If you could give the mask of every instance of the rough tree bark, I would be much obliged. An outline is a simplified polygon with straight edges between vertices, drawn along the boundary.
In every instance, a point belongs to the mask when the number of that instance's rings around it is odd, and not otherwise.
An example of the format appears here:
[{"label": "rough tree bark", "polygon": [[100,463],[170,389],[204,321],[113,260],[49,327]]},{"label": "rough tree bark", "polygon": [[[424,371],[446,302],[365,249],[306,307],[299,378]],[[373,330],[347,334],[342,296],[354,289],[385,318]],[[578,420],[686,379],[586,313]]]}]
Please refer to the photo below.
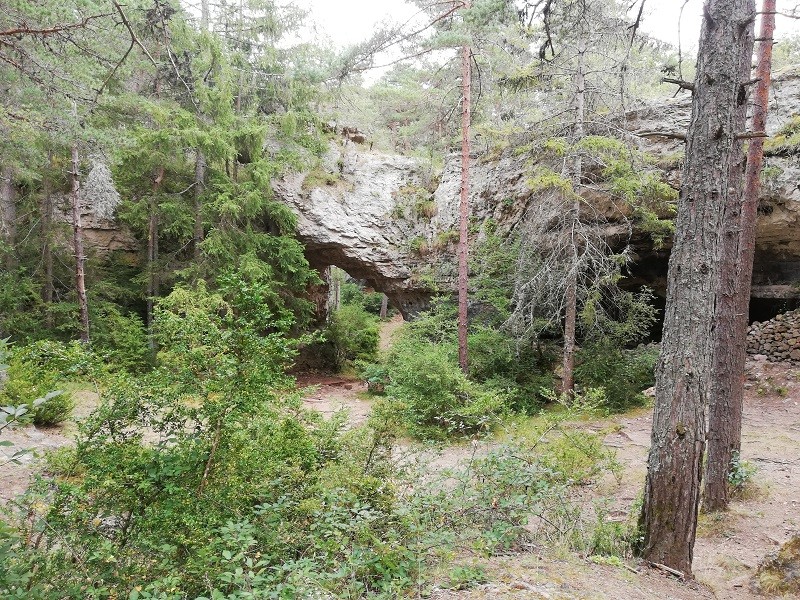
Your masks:
[{"label": "rough tree bark", "polygon": [[[468,366],[468,234],[470,155],[471,93],[471,45],[465,44],[462,48],[462,146],[461,182],[459,212],[458,275],[458,336],[459,364],[463,372],[467,374]],[[470,0],[465,0],[464,9],[470,9]]]},{"label": "rough tree bark", "polygon": [[79,308],[79,330],[81,342],[89,343],[89,324],[88,305],[85,282],[85,255],[83,245],[83,234],[80,207],[79,157],[77,145],[73,145],[71,151],[71,170],[70,174],[71,188],[71,205],[73,225],[73,247],[76,263],[76,290]]},{"label": "rough tree bark", "polygon": [[737,135],[744,131],[746,116],[746,83],[749,79],[753,40],[754,0],[708,0],[705,6],[700,40],[691,119],[687,139],[686,159],[679,202],[674,245],[669,262],[667,297],[661,353],[656,372],[656,397],[644,500],[640,521],[643,538],[637,550],[643,558],[679,570],[690,578],[696,530],[706,430],[706,408],[710,389],[715,311],[720,279],[719,263],[721,256],[726,211],[730,208],[729,196],[737,197],[742,193],[743,159],[742,142]]},{"label": "rough tree bark", "polygon": [[[713,374],[709,406],[709,426],[703,504],[704,511],[726,510],[729,503],[728,475],[734,455],[740,451],[746,353],[746,338],[755,243],[755,230],[760,189],[760,173],[763,161],[763,138],[757,137],[751,140],[748,148],[744,195],[740,203],[738,197],[729,196],[730,205],[725,212],[722,257],[720,263],[721,278],[717,304],[717,315],[714,333]],[[758,39],[760,43],[757,56],[756,85],[753,106],[752,130],[756,133],[765,132],[769,95],[776,0],[764,0],[762,4],[762,18]]]},{"label": "rough tree bark", "polygon": [[13,183],[13,168],[9,165],[3,165],[0,169],[0,238],[8,247],[4,262],[4,267],[10,271],[14,266],[14,246],[16,238],[16,208]]}]

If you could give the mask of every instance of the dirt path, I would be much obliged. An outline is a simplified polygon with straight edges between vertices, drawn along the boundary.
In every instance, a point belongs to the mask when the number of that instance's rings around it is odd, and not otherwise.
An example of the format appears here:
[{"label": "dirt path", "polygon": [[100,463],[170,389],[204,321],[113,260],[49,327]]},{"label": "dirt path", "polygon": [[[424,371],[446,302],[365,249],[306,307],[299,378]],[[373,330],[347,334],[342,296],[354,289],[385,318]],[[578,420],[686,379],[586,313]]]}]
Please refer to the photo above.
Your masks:
[{"label": "dirt path", "polygon": [[[77,391],[72,394],[76,405],[71,418],[59,426],[44,428],[38,428],[32,425],[4,430],[1,438],[10,442],[14,445],[3,449],[0,455],[0,506],[7,504],[9,500],[24,492],[28,485],[40,459],[46,452],[73,444],[74,437],[78,424],[96,408],[99,402],[98,394],[88,391]],[[24,449],[30,451],[21,457],[18,464],[10,463],[4,458]]]},{"label": "dirt path", "polygon": [[[750,582],[761,559],[795,534],[800,533],[800,372],[787,365],[750,361],[744,411],[742,459],[758,467],[746,498],[734,502],[729,512],[719,515],[702,515],[695,550],[694,573],[698,583],[682,583],[660,572],[631,563],[639,573],[633,573],[627,568],[593,564],[574,556],[559,560],[528,554],[483,562],[491,582],[466,591],[438,591],[431,597],[440,600],[505,599],[664,599],[687,600],[714,598],[718,600],[737,600],[755,598]],[[603,486],[602,493],[610,495],[613,501],[610,517],[624,519],[643,488],[653,411],[643,409],[590,424],[596,430],[614,430],[604,438],[607,445],[615,449],[623,470],[621,482]],[[311,404],[318,403],[324,413],[349,406],[356,423],[363,422],[369,412],[369,404],[360,393],[364,388],[353,382],[323,382]],[[472,452],[468,444],[446,447],[430,464],[432,468],[453,467],[467,459]],[[389,337],[382,333],[382,342],[386,343],[394,329],[387,328]]]}]

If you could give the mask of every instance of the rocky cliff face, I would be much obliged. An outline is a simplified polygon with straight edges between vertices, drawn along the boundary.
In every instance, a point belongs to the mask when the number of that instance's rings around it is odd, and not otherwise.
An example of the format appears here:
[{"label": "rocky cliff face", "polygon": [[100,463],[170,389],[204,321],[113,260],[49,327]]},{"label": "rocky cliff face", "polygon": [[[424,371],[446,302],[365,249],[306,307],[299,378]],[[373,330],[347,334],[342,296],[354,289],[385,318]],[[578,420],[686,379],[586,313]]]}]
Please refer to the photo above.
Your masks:
[{"label": "rocky cliff face", "polygon": [[[305,174],[291,175],[276,185],[277,194],[292,208],[299,218],[298,235],[308,248],[309,261],[319,269],[335,264],[386,294],[407,316],[425,307],[434,287],[447,288],[455,274],[453,259],[461,167],[457,155],[449,156],[438,185],[422,162],[412,158],[371,152],[368,147],[346,140],[340,145],[334,145],[325,161],[326,185],[318,185],[319,176]],[[753,295],[758,298],[800,298],[792,284],[800,279],[800,164],[795,156],[770,156],[766,162],[766,177],[759,211],[758,234]],[[480,226],[491,219],[506,234],[518,227],[534,197],[527,182],[531,169],[529,158],[509,152],[497,158],[475,156],[471,178],[471,208],[473,221]],[[683,141],[662,134],[684,134],[690,121],[690,98],[682,97],[628,113],[623,125],[639,148],[659,156],[668,182],[679,188]],[[775,78],[770,109],[769,133],[774,133],[800,111],[800,72],[790,72]],[[633,247],[636,260],[632,268],[633,281],[646,282],[660,290],[666,273],[669,243],[664,250],[654,250],[643,236],[633,235]],[[600,193],[592,199],[596,209],[605,216],[608,236],[618,235],[623,217],[614,201]]]}]

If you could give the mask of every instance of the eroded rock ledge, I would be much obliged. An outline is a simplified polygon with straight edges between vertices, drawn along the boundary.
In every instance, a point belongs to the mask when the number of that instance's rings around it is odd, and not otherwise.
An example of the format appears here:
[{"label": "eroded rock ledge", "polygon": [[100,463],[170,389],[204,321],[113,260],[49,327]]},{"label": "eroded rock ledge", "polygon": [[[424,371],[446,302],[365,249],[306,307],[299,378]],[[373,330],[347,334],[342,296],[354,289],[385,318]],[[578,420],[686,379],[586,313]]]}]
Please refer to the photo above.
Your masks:
[{"label": "eroded rock ledge", "polygon": [[[275,184],[277,195],[298,215],[298,236],[306,244],[309,261],[321,271],[335,264],[386,295],[407,317],[424,308],[434,289],[449,289],[454,281],[454,246],[461,169],[457,155],[449,157],[438,183],[423,162],[410,157],[370,152],[369,147],[347,140],[333,146],[324,163],[325,177],[313,174],[294,174]],[[791,285],[800,279],[800,164],[795,156],[771,156],[766,159],[766,174],[759,212],[753,295],[757,298],[796,298],[800,295]],[[508,152],[497,158],[475,156],[471,177],[471,208],[473,221],[479,229],[491,219],[502,235],[514,231],[535,196],[527,183],[531,170],[529,157]],[[628,113],[624,125],[642,149],[660,157],[667,181],[677,188],[680,184],[682,141],[650,135],[653,131],[685,133],[690,117],[690,98],[684,97]],[[636,260],[632,268],[632,282],[648,284],[659,292],[665,288],[669,243],[664,250],[655,250],[645,236],[634,233],[633,242]],[[800,73],[794,71],[775,78],[770,109],[769,133],[774,133],[800,111]],[[616,236],[622,219],[612,198],[598,194],[592,201],[609,222],[607,236]]]}]

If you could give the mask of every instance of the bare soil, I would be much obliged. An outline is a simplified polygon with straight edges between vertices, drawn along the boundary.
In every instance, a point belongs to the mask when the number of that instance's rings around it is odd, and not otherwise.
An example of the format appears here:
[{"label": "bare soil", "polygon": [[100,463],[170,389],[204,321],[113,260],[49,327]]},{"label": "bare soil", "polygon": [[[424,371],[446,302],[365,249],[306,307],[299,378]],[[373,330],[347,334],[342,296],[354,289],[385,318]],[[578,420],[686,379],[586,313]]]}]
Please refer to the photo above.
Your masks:
[{"label": "bare soil", "polygon": [[[490,582],[465,590],[433,590],[433,600],[522,599],[612,599],[616,600],[657,599],[691,600],[700,599],[735,600],[758,597],[750,585],[761,559],[800,530],[800,371],[791,365],[753,361],[748,363],[743,432],[742,458],[758,468],[743,497],[735,501],[727,513],[701,516],[694,561],[695,582],[682,582],[670,575],[631,560],[621,566],[596,564],[574,554],[553,556],[542,551],[481,561]],[[623,470],[620,482],[601,482],[603,494],[613,497],[612,518],[624,518],[643,487],[650,436],[652,411],[644,409],[584,425],[599,431],[609,431],[604,442],[615,449]],[[365,422],[371,408],[364,383],[340,376],[304,375],[298,377],[298,387],[308,388],[303,404],[328,416],[341,409],[348,410],[351,427]],[[71,444],[76,424],[72,421],[61,428],[39,429],[30,426],[2,434],[16,445],[34,449],[38,453]],[[31,455],[19,465],[0,466],[0,505],[24,490],[40,458]],[[470,445],[456,445],[444,450],[432,468],[455,465],[472,456]],[[97,403],[96,394],[80,392],[74,421],[80,421]],[[387,350],[393,333],[402,326],[402,320],[395,319],[382,325],[382,349]]]}]

